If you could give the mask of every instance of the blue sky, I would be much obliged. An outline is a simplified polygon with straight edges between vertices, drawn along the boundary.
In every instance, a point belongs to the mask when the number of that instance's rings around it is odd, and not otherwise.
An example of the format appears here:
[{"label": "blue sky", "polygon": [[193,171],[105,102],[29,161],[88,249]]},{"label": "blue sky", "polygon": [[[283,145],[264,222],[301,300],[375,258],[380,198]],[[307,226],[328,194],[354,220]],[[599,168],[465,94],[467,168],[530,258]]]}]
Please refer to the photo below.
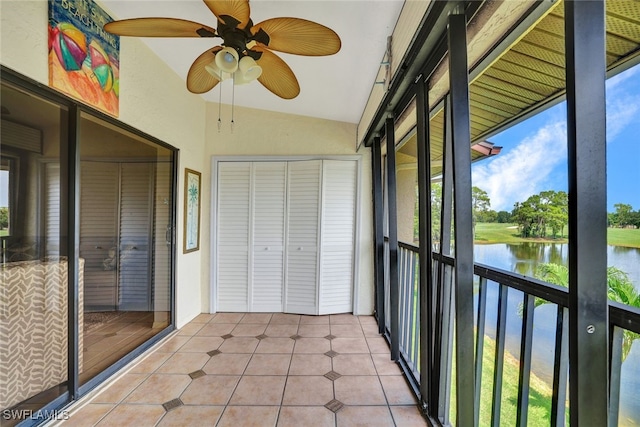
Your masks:
[{"label": "blue sky", "polygon": [[[472,172],[473,184],[486,191],[491,199],[492,209],[511,211],[515,202],[525,200],[530,196],[545,190],[567,191],[566,103],[563,102],[489,139],[493,143],[504,148],[497,157],[474,164]],[[612,213],[614,203],[628,203],[636,210],[640,209],[640,66],[636,66],[607,80],[607,136],[608,210]]]},{"label": "blue sky", "polygon": [[8,172],[6,171],[0,171],[0,207],[7,207],[8,205]]}]

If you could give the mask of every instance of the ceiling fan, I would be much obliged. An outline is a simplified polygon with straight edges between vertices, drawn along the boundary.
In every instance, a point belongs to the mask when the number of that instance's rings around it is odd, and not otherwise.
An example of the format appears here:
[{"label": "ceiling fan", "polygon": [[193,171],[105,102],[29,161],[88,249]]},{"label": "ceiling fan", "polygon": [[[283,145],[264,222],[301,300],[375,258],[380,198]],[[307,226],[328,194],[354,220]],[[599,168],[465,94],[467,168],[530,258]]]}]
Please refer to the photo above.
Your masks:
[{"label": "ceiling fan", "polygon": [[105,25],[104,29],[110,33],[122,36],[153,37],[193,37],[222,38],[222,44],[209,49],[201,54],[190,67],[186,83],[189,91],[198,94],[209,91],[225,78],[233,78],[235,84],[244,84],[256,79],[267,89],[279,97],[286,99],[296,98],[300,91],[300,86],[292,70],[274,51],[306,56],[322,56],[336,54],[341,48],[340,38],[333,30],[320,24],[303,19],[289,17],[271,18],[254,25],[250,17],[249,0],[203,0],[206,5],[217,18],[217,28],[186,20],[174,18],[137,18],[114,21]]}]

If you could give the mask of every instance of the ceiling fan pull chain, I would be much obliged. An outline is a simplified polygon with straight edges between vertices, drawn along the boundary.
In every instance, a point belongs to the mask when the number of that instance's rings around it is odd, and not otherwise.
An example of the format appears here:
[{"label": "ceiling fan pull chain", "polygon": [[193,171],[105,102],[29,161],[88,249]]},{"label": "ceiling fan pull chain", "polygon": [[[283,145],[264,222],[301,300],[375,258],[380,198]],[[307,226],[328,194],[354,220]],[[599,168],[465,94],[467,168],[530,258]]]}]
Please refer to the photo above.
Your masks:
[{"label": "ceiling fan pull chain", "polygon": [[221,121],[221,87],[222,85],[220,83],[219,88],[219,102],[218,121],[217,125],[218,129],[218,133],[222,132],[221,131],[222,122]]},{"label": "ceiling fan pull chain", "polygon": [[235,81],[237,72],[234,72],[233,75],[232,95],[231,117],[231,133],[235,132],[234,131],[234,115],[235,95]]}]

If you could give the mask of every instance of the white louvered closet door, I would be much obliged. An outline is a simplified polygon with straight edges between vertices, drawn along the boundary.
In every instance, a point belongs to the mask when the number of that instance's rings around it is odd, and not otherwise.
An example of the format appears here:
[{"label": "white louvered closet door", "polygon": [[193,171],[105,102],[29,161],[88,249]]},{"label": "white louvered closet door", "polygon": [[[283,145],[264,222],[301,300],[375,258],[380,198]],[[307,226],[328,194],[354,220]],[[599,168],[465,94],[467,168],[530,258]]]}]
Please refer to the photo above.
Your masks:
[{"label": "white louvered closet door", "polygon": [[284,254],[286,186],[286,174],[287,166],[286,162],[257,162],[253,164],[252,179],[252,200],[253,204],[252,215],[252,238],[251,277],[249,283],[249,289],[251,305],[249,311],[258,312],[283,312]]},{"label": "white louvered closet door", "polygon": [[60,183],[60,163],[44,163],[45,182],[44,186],[45,194],[44,198],[45,204],[44,210],[45,244],[45,252],[46,256],[60,256],[60,228],[61,224],[60,215],[61,206]]},{"label": "white louvered closet door", "polygon": [[118,224],[120,200],[119,193],[119,164],[114,163],[90,162],[82,161],[81,166],[81,177],[80,188],[81,192],[80,227],[80,256],[85,259],[84,284],[84,292],[85,310],[90,311],[112,310],[117,307],[117,287],[119,260],[118,255]]},{"label": "white louvered closet door", "polygon": [[217,279],[217,291],[218,311],[249,311],[248,301],[249,265],[251,186],[252,162],[220,162],[218,167],[217,210]]},{"label": "white louvered closet door", "polygon": [[287,224],[285,298],[285,312],[304,314],[318,314],[318,289],[317,285],[320,201],[320,195],[322,180],[322,160],[312,161],[288,162],[288,201]]},{"label": "white louvered closet door", "polygon": [[152,163],[121,163],[119,237],[120,241],[119,266],[119,309],[126,311],[151,311],[151,281],[152,273],[150,269],[151,259],[151,242],[153,215],[152,204],[154,193],[154,172]]},{"label": "white louvered closet door", "polygon": [[324,160],[323,165],[323,183],[320,258],[320,274],[319,287],[320,295],[319,314],[344,313],[352,311],[352,299],[356,203],[357,183],[357,165],[356,161]]}]

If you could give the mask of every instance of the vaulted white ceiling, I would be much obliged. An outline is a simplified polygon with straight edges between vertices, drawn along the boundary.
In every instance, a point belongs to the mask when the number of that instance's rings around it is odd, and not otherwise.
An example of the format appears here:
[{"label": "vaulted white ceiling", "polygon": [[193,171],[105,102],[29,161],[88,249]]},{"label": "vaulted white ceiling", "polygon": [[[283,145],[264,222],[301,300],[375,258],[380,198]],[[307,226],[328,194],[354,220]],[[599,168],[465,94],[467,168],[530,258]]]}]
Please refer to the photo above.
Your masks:
[{"label": "vaulted white ceiling", "polygon": [[[233,94],[236,105],[354,123],[358,123],[374,82],[387,45],[387,37],[392,33],[404,0],[292,0],[286,1],[254,0],[250,3],[252,21],[256,23],[272,17],[296,17],[314,21],[333,29],[341,37],[342,47],[337,54],[325,57],[308,57],[277,53],[291,68],[297,77],[302,91],[294,100],[283,100],[269,92],[257,81],[247,85],[235,86],[235,94],[231,81],[224,81],[211,91],[202,95],[208,101],[218,103],[221,90],[223,104],[231,104]],[[216,27],[216,18],[201,0],[99,0],[100,4],[116,19],[143,17],[172,17],[190,20]],[[219,44],[220,38],[206,39],[143,38],[144,42],[184,80],[193,61],[208,48]]]}]

